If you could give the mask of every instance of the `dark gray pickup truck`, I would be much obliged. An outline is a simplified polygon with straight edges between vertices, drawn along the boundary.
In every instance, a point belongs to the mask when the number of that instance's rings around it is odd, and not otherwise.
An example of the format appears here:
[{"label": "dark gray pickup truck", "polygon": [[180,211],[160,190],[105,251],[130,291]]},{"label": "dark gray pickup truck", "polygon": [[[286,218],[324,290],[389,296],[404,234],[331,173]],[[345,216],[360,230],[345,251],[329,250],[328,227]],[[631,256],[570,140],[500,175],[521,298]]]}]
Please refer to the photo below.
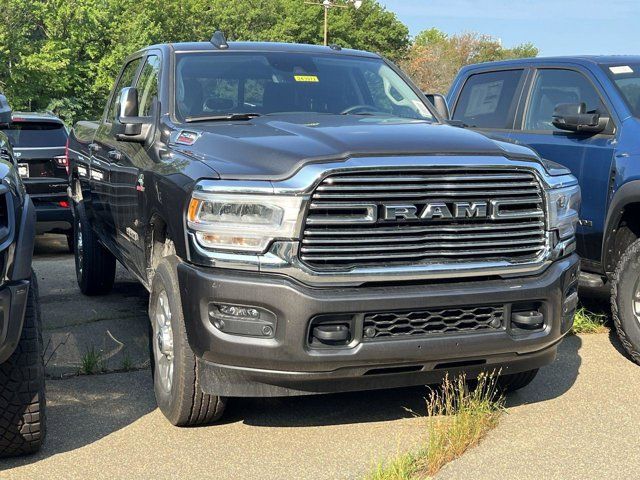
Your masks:
[{"label": "dark gray pickup truck", "polygon": [[335,47],[263,43],[227,43],[219,33],[210,42],[153,45],[127,58],[100,121],[77,123],[70,137],[70,190],[76,221],[76,259],[78,283],[85,294],[103,294],[111,289],[117,259],[149,289],[156,399],[165,416],[175,425],[194,425],[220,418],[228,397],[295,395],[384,388],[433,383],[447,374],[465,373],[471,378],[483,371],[502,369],[501,385],[510,390],[531,382],[538,368],[553,361],[559,340],[571,329],[575,307],[578,269],[574,236],[580,192],[575,178],[563,167],[543,161],[527,148],[494,141],[476,133],[446,125],[420,91],[395,66],[374,54]]}]

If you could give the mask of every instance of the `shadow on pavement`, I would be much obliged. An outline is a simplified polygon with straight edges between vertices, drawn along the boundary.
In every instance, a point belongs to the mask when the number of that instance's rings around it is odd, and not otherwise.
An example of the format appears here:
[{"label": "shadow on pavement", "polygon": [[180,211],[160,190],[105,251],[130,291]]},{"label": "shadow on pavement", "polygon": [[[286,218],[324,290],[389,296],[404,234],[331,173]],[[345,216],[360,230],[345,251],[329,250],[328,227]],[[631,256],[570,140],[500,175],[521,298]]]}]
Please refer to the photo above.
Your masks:
[{"label": "shadow on pavement", "polygon": [[508,396],[506,406],[511,407],[520,405],[546,401],[561,396],[573,386],[578,376],[582,360],[578,352],[582,346],[582,339],[576,335],[568,335],[561,343],[558,350],[558,355],[554,363],[541,369],[534,381],[526,387]]},{"label": "shadow on pavement", "polygon": [[[80,377],[49,382],[48,436],[43,450],[34,456],[8,460],[0,468],[10,468],[29,464],[52,456],[84,447],[132,424],[156,408],[150,371],[146,370],[126,373]],[[231,399],[223,422],[217,428],[225,429],[235,423],[265,427],[317,427],[389,421],[423,415],[426,411],[425,397],[429,394],[427,386],[399,389],[313,396],[263,399]],[[578,336],[570,336],[560,345],[558,358],[552,365],[543,369],[531,385],[509,397],[508,406],[544,401],[561,395],[571,388],[577,377],[581,362],[578,352],[582,344]],[[211,427],[211,435],[215,434],[216,425]]]},{"label": "shadow on pavement", "polygon": [[77,377],[71,379],[48,381],[47,386],[48,403],[47,408],[47,435],[43,449],[39,453],[29,456],[10,459],[0,462],[0,470],[27,465],[52,456],[77,449],[93,443],[110,434],[130,425],[156,408],[150,371],[138,371],[127,374],[113,374],[93,376]]},{"label": "shadow on pavement", "polygon": [[[427,386],[410,388],[305,397],[295,397],[272,399],[236,399],[229,404],[228,415],[224,416],[228,422],[242,421],[248,425],[278,427],[302,427],[385,421],[426,414],[426,399],[429,391]],[[527,387],[510,395],[507,402],[508,406],[545,401],[562,395],[572,387],[578,376],[581,363],[579,353],[582,343],[580,337],[572,335],[564,339],[559,348],[558,357],[553,364],[542,369],[534,381]]]}]

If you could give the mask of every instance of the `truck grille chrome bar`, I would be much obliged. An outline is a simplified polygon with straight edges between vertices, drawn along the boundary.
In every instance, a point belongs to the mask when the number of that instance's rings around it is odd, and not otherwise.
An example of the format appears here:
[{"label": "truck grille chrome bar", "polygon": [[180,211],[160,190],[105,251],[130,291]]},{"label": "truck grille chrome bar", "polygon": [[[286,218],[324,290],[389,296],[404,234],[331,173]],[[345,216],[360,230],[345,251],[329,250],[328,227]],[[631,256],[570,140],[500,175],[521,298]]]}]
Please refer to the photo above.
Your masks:
[{"label": "truck grille chrome bar", "polygon": [[543,192],[535,173],[524,170],[429,169],[425,170],[391,170],[386,174],[378,172],[337,173],[324,179],[313,193],[305,221],[299,259],[315,270],[332,270],[368,266],[387,266],[438,263],[458,263],[468,261],[490,261],[535,262],[545,250],[547,241],[545,229]]}]

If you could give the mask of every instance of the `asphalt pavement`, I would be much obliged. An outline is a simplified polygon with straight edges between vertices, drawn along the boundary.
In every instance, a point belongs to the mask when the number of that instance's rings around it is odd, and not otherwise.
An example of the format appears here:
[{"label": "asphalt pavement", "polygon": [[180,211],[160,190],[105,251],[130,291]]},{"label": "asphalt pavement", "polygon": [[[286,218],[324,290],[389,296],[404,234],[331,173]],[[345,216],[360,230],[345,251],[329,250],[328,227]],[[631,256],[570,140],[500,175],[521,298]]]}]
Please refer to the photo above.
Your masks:
[{"label": "asphalt pavement", "polygon": [[[54,353],[48,367],[49,431],[44,449],[34,456],[0,461],[0,479],[186,479],[360,479],[379,460],[416,447],[426,439],[425,388],[277,399],[240,399],[230,402],[223,424],[181,430],[170,425],[156,408],[149,370],[144,368],[146,352],[146,292],[121,271],[113,295],[89,299],[80,296],[73,277],[73,256],[63,253],[63,243],[48,239],[39,242],[34,266],[40,280],[46,338],[67,340]],[[436,478],[449,479],[550,479],[637,478],[640,473],[640,408],[640,368],[626,359],[613,335],[570,336],[562,343],[556,363],[543,369],[531,385],[509,398],[507,411],[500,424],[480,445],[446,467]],[[125,351],[142,369],[126,373],[112,373],[90,376],[71,376],[87,348],[99,348],[109,370],[117,370]]]}]

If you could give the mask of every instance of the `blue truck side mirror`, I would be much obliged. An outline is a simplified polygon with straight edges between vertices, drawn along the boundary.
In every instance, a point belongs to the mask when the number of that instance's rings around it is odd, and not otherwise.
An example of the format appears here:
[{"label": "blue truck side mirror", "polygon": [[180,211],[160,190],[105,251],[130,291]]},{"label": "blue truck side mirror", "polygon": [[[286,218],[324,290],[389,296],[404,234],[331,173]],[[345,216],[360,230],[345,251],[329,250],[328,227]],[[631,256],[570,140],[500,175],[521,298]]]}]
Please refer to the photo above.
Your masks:
[{"label": "blue truck side mirror", "polygon": [[575,132],[596,134],[602,132],[608,124],[609,118],[596,112],[586,112],[586,103],[564,103],[556,105],[552,118],[552,124],[558,129]]}]

